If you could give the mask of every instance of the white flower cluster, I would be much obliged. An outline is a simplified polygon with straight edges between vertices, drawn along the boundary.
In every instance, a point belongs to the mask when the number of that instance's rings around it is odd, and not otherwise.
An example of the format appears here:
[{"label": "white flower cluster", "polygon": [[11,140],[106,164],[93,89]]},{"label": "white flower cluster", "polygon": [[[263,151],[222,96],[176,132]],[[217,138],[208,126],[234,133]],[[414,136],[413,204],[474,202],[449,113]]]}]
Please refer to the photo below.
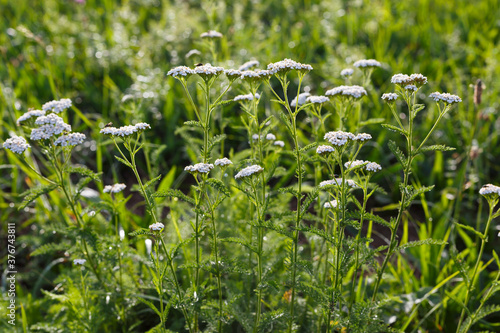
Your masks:
[{"label": "white flower cluster", "polygon": [[[254,97],[250,92],[249,94],[243,95],[239,95],[235,97],[234,97],[233,101],[251,101],[255,98]],[[256,93],[255,95],[256,99],[260,99],[260,94]]]},{"label": "white flower cluster", "polygon": [[15,153],[20,154],[21,154],[27,149],[31,147],[23,137],[16,136],[12,136],[12,137],[6,140],[5,141],[3,145],[4,148],[10,150]]},{"label": "white flower cluster", "polygon": [[495,185],[489,184],[485,184],[479,191],[479,193],[484,196],[492,194],[495,195],[500,196],[500,187]]},{"label": "white flower cluster", "polygon": [[434,92],[429,95],[429,97],[433,99],[437,102],[442,101],[449,104],[462,102],[461,98],[459,96],[450,94],[448,93],[444,93]]},{"label": "white flower cluster", "polygon": [[360,133],[356,135],[354,139],[355,141],[362,142],[373,139],[372,138],[372,136],[370,134],[366,133]]},{"label": "white flower cluster", "polygon": [[419,73],[409,75],[398,73],[400,74],[395,74],[391,79],[391,83],[405,86],[412,85],[422,85],[427,83],[427,77]]},{"label": "white flower cluster", "polygon": [[46,116],[41,116],[36,119],[35,124],[38,125],[43,125],[50,124],[55,125],[60,123],[64,123],[64,120],[60,117],[53,113],[51,113]]},{"label": "white flower cluster", "polygon": [[[342,178],[334,178],[336,179],[328,180],[320,182],[319,187],[322,188],[328,186],[341,186],[342,184]],[[349,187],[353,188],[357,187],[356,183],[352,180],[349,179],[345,180],[345,182]]]},{"label": "white flower cluster", "polygon": [[321,145],[319,146],[318,146],[316,151],[318,155],[319,154],[322,155],[322,154],[326,154],[331,153],[335,151],[335,148],[331,146],[325,145]]},{"label": "white flower cluster", "polygon": [[235,179],[238,179],[251,176],[255,174],[257,174],[263,171],[264,170],[261,166],[257,165],[252,165],[241,170],[235,175]]},{"label": "white flower cluster", "polygon": [[345,168],[351,168],[358,167],[367,163],[368,163],[367,161],[359,160],[355,160],[353,161],[349,161],[344,164]]},{"label": "white flower cluster", "polygon": [[415,74],[411,74],[410,77],[413,81],[414,84],[423,85],[427,83],[427,77],[419,73],[413,73]]},{"label": "white flower cluster", "polygon": [[337,200],[331,200],[333,201],[325,202],[324,204],[324,208],[330,209],[331,208],[335,209],[336,207],[337,209],[338,204]]},{"label": "white flower cluster", "polygon": [[324,139],[328,141],[333,145],[338,146],[342,146],[346,145],[349,141],[349,140],[353,140],[355,139],[355,135],[349,132],[337,131],[332,131],[334,132],[329,132],[325,134]]},{"label": "white flower cluster", "polygon": [[304,92],[293,98],[290,104],[291,107],[296,107],[297,105],[300,106],[306,103],[308,97],[312,95],[311,94],[307,92]]},{"label": "white flower cluster", "polygon": [[190,68],[186,66],[179,66],[172,69],[167,72],[167,75],[176,78],[179,76],[188,77],[194,74],[194,71]]},{"label": "white flower cluster", "polygon": [[353,75],[354,71],[352,68],[347,68],[343,69],[340,73],[341,76],[346,77]]},{"label": "white flower cluster", "polygon": [[187,58],[189,58],[194,55],[201,55],[201,52],[200,51],[196,49],[193,49],[189,51],[185,56]]},{"label": "white flower cluster", "polygon": [[122,183],[119,183],[111,185],[106,185],[103,190],[103,193],[118,193],[122,191],[126,188],[126,185]]},{"label": "white flower cluster", "polygon": [[366,170],[370,172],[374,172],[381,171],[382,169],[382,168],[378,163],[374,162],[369,162],[365,167]]},{"label": "white flower cluster", "polygon": [[54,100],[43,104],[42,109],[44,111],[51,111],[55,113],[59,113],[71,107],[73,102],[69,99],[62,99],[60,100]]},{"label": "white flower cluster", "polygon": [[257,81],[268,78],[274,73],[268,70],[262,70],[258,69],[253,71],[249,70],[241,71],[241,78],[242,80],[253,81]]},{"label": "white flower cluster", "polygon": [[283,148],[285,145],[284,141],[278,140],[274,142],[273,145],[278,146]]},{"label": "white flower cluster", "polygon": [[201,38],[222,38],[223,36],[223,34],[214,30],[210,30],[206,32],[205,32],[200,35]]},{"label": "white flower cluster", "polygon": [[74,259],[73,262],[74,265],[83,265],[85,264],[87,260],[85,259]]},{"label": "white flower cluster", "polygon": [[407,85],[403,88],[406,90],[411,91],[416,91],[417,89],[416,85],[410,84],[412,85]]},{"label": "white flower cluster", "polygon": [[224,73],[229,79],[233,80],[238,78],[241,77],[242,73],[240,70],[230,69],[226,69],[225,68]]},{"label": "white flower cluster", "polygon": [[281,73],[285,73],[291,70],[308,71],[306,72],[313,70],[312,66],[307,64],[303,64],[290,59],[285,59],[280,61],[273,63],[268,64],[267,69],[271,71],[273,73],[271,74]]},{"label": "white flower cluster", "polygon": [[31,118],[32,117],[37,117],[44,116],[46,113],[46,111],[40,110],[30,110],[17,119],[17,125],[19,126],[21,122],[23,122]]},{"label": "white flower cluster", "polygon": [[195,172],[208,174],[214,167],[214,165],[213,164],[205,163],[198,163],[196,164],[191,166],[187,166],[185,167],[185,171],[187,171],[191,173],[197,173]]},{"label": "white flower cluster", "polygon": [[219,166],[222,167],[227,166],[233,164],[232,161],[225,157],[221,159],[217,159],[214,163],[215,166]]},{"label": "white flower cluster", "polygon": [[[252,136],[252,140],[256,141],[259,140],[259,135],[257,134],[253,134]],[[263,135],[260,137],[263,138]]]},{"label": "white flower cluster", "polygon": [[362,87],[357,85],[347,86],[341,85],[343,86],[336,87],[327,91],[325,94],[327,96],[338,96],[336,95],[350,96],[356,98],[360,98],[365,95],[367,95],[367,94],[366,90]]},{"label": "white flower cluster", "polygon": [[71,133],[69,134],[60,136],[54,143],[54,145],[65,146],[75,146],[79,144],[83,143],[86,137],[85,134],[79,133]]},{"label": "white flower cluster", "polygon": [[219,75],[224,72],[224,68],[223,67],[213,66],[210,64],[206,64],[204,65],[195,67],[193,70],[195,74],[197,74],[203,77],[208,77],[215,76]]},{"label": "white flower cluster", "polygon": [[48,139],[54,135],[56,135],[60,134],[65,131],[71,131],[71,126],[63,122],[58,122],[60,123],[52,124],[47,124],[42,126],[38,128],[32,129],[32,131],[30,137],[31,140],[35,140]]},{"label": "white flower cluster", "polygon": [[381,67],[381,63],[374,59],[362,59],[364,60],[359,60],[354,63],[353,66],[358,68],[363,67],[361,68],[374,67]]},{"label": "white flower cluster", "polygon": [[270,133],[266,135],[266,140],[272,141],[276,140],[276,136],[274,134]]},{"label": "white flower cluster", "polygon": [[114,136],[119,136],[123,137],[131,135],[137,132],[143,131],[143,130],[151,128],[149,124],[145,123],[138,123],[135,125],[128,125],[117,128],[115,127],[105,127],[100,130],[100,133],[103,134]]},{"label": "white flower cluster", "polygon": [[325,96],[309,96],[308,98],[307,96],[306,102],[309,103],[317,104],[321,104],[325,103],[329,101],[329,98]]},{"label": "white flower cluster", "polygon": [[398,95],[395,93],[384,93],[381,98],[385,101],[394,101],[398,99]]},{"label": "white flower cluster", "polygon": [[239,67],[238,70],[242,71],[246,71],[249,70],[254,67],[259,66],[260,62],[256,60],[252,60],[247,62],[246,62]]},{"label": "white flower cluster", "polygon": [[164,229],[164,224],[159,222],[155,223],[154,223],[149,226],[149,229],[152,231],[162,231],[160,230]]}]

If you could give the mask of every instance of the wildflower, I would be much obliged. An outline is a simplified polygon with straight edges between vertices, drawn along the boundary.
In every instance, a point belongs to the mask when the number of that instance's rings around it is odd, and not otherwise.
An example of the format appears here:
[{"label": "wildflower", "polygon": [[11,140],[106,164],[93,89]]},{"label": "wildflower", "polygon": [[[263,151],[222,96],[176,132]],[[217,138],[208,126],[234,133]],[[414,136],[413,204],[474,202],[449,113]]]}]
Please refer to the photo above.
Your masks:
[{"label": "wildflower", "polygon": [[258,82],[264,79],[265,79],[269,78],[272,74],[272,72],[268,70],[263,70],[257,69],[259,70],[253,70],[255,71],[249,70],[241,71],[241,79],[247,81],[254,82]]},{"label": "wildflower", "polygon": [[72,106],[72,101],[69,99],[63,99],[59,100],[54,100],[46,103],[42,105],[42,110],[48,112],[46,111],[51,111],[55,113],[59,113],[67,109]]},{"label": "wildflower", "polygon": [[342,85],[329,90],[324,94],[327,96],[335,96],[339,95],[346,96],[350,96],[356,98],[360,98],[365,95],[367,95],[367,94],[366,90],[362,87],[357,85],[347,86]]},{"label": "wildflower", "polygon": [[353,168],[361,166],[367,163],[366,161],[360,160],[355,160],[353,161],[349,161],[344,164],[345,168]]},{"label": "wildflower", "polygon": [[293,98],[290,104],[291,107],[301,106],[301,105],[305,104],[308,97],[311,96],[310,93],[306,92],[304,92]]},{"label": "wildflower", "polygon": [[203,65],[195,68],[193,70],[194,73],[199,75],[200,76],[204,79],[206,79],[210,78],[214,76],[217,76],[224,72],[224,68],[216,66],[215,67],[208,63],[208,64]]},{"label": "wildflower", "polygon": [[275,141],[273,144],[276,146],[279,146],[283,148],[285,145],[284,141],[278,140],[279,141]]},{"label": "wildflower", "polygon": [[16,136],[12,136],[12,137],[6,140],[5,141],[3,145],[4,148],[18,154],[22,154],[25,150],[31,147],[23,137]]},{"label": "wildflower", "polygon": [[228,70],[224,70],[224,74],[228,77],[229,80],[234,80],[240,77],[242,74],[240,70],[230,69],[226,69]]},{"label": "wildflower", "polygon": [[301,72],[308,72],[312,70],[313,69],[311,65],[306,64],[302,64],[298,62],[294,61],[290,59],[286,59],[273,63],[268,64],[267,68],[269,71],[270,69],[273,74],[278,74],[286,73],[291,70],[296,69],[294,70],[298,70]]},{"label": "wildflower", "polygon": [[354,71],[352,68],[347,68],[343,69],[340,73],[341,76],[346,77],[353,75]]},{"label": "wildflower", "polygon": [[423,85],[427,83],[427,77],[419,73],[415,73],[417,74],[412,74],[411,73],[410,78],[413,82],[415,84],[419,86]]},{"label": "wildflower", "polygon": [[326,145],[320,145],[319,147],[318,145],[316,152],[321,155],[331,153],[335,151],[334,147]]},{"label": "wildflower", "polygon": [[407,85],[403,88],[406,90],[411,91],[416,91],[417,89],[418,88],[414,85],[412,84],[411,85]]},{"label": "wildflower", "polygon": [[404,74],[399,73],[401,74],[395,74],[391,79],[391,83],[396,84],[403,85],[407,85],[413,83],[413,79],[408,75]]},{"label": "wildflower", "polygon": [[[233,101],[250,101],[254,99],[254,97],[251,93],[249,94],[243,95],[239,95],[235,97],[234,97]],[[256,93],[255,96],[256,99],[260,99],[260,94]]]},{"label": "wildflower", "polygon": [[437,102],[442,101],[448,104],[450,104],[462,102],[461,98],[459,96],[450,94],[448,93],[443,93],[435,92],[428,95],[433,99]]},{"label": "wildflower", "polygon": [[276,140],[276,136],[274,134],[270,133],[266,135],[266,140],[272,141]]},{"label": "wildflower", "polygon": [[260,62],[256,60],[252,60],[247,62],[246,62],[238,68],[238,70],[243,71],[245,71],[249,70],[254,67],[259,66]]},{"label": "wildflower", "polygon": [[[336,179],[328,180],[320,182],[319,187],[322,188],[329,186],[341,186],[342,184],[342,178],[334,178]],[[356,185],[354,181],[349,179],[346,179],[345,182],[348,186],[352,188],[356,187]]]},{"label": "wildflower", "polygon": [[333,131],[335,132],[329,132],[325,134],[324,139],[328,141],[333,145],[338,146],[343,146],[347,144],[350,140],[354,140],[355,139],[355,135],[349,132],[337,131]]},{"label": "wildflower", "polygon": [[219,166],[224,167],[233,164],[232,161],[225,157],[221,159],[217,159],[214,163],[215,166]]},{"label": "wildflower", "polygon": [[60,136],[54,143],[54,145],[67,146],[75,146],[79,144],[83,143],[86,137],[85,134],[79,133],[71,133],[69,134]]},{"label": "wildflower", "polygon": [[187,166],[185,167],[185,171],[187,171],[191,173],[197,173],[195,172],[208,174],[214,167],[214,165],[213,164],[203,163],[198,163],[192,166]]},{"label": "wildflower", "polygon": [[362,59],[364,60],[359,60],[354,63],[353,66],[358,68],[363,67],[361,68],[377,67],[381,67],[381,63],[374,59]]},{"label": "wildflower", "polygon": [[324,208],[330,209],[331,208],[336,209],[338,205],[337,200],[331,200],[333,201],[325,202],[324,204]]},{"label": "wildflower", "polygon": [[201,52],[200,51],[196,49],[193,49],[189,51],[185,56],[187,58],[189,58],[194,55],[201,55]]},{"label": "wildflower", "polygon": [[149,124],[145,123],[138,123],[135,125],[128,125],[117,128],[115,127],[105,127],[100,130],[100,133],[103,134],[114,136],[120,136],[122,137],[129,136],[135,133],[151,128]]},{"label": "wildflower", "polygon": [[484,196],[491,196],[489,195],[496,197],[500,196],[500,187],[495,185],[489,184],[485,184],[479,191],[479,193]]},{"label": "wildflower", "polygon": [[118,193],[122,191],[126,188],[126,185],[122,183],[119,183],[111,185],[106,185],[103,190],[103,193]]},{"label": "wildflower", "polygon": [[257,141],[255,140],[259,140],[259,135],[257,134],[253,134],[252,136],[252,140]]},{"label": "wildflower", "polygon": [[329,98],[325,96],[309,96],[308,98],[307,96],[306,102],[309,103],[317,104],[321,104],[325,103],[329,101]]},{"label": "wildflower", "polygon": [[162,223],[156,222],[158,223],[154,223],[149,226],[149,229],[152,231],[162,231],[160,230],[164,229],[164,224]]},{"label": "wildflower", "polygon": [[94,217],[96,214],[96,212],[94,211],[90,211],[87,213],[89,217]]},{"label": "wildflower", "polygon": [[371,138],[373,137],[369,134],[365,133],[359,133],[361,134],[357,134],[353,140],[360,142],[364,142],[365,141],[373,139]]},{"label": "wildflower", "polygon": [[142,122],[140,123],[135,124],[135,126],[138,131],[149,129],[151,128],[149,124]]},{"label": "wildflower", "polygon": [[238,179],[251,176],[262,172],[264,170],[261,166],[257,165],[252,165],[241,170],[235,175],[235,179]]},{"label": "wildflower", "polygon": [[382,169],[382,168],[378,163],[374,162],[369,162],[365,167],[366,171],[373,172],[381,171]]},{"label": "wildflower", "polygon": [[200,35],[201,38],[222,38],[223,36],[223,34],[214,30],[210,30],[207,32],[205,32]]},{"label": "wildflower", "polygon": [[19,126],[21,122],[23,122],[31,118],[32,117],[37,117],[44,116],[46,113],[46,111],[40,110],[30,110],[17,119],[17,125]]},{"label": "wildflower", "polygon": [[57,135],[62,133],[65,131],[71,131],[71,126],[63,122],[58,122],[60,123],[52,124],[47,124],[40,127],[32,130],[30,137],[31,140],[37,140],[48,139],[52,137],[53,135]]},{"label": "wildflower", "polygon": [[381,98],[385,101],[388,102],[394,101],[398,99],[398,95],[395,93],[384,93]]},{"label": "wildflower", "polygon": [[85,259],[74,259],[73,261],[74,265],[83,265],[85,264],[87,260]]},{"label": "wildflower", "polygon": [[187,78],[195,73],[194,72],[191,68],[190,68],[186,66],[178,66],[168,71],[167,74],[169,76],[173,76],[171,77],[177,78],[180,76]]},{"label": "wildflower", "polygon": [[60,123],[64,123],[64,120],[60,117],[55,114],[51,113],[46,116],[41,116],[36,119],[35,124],[38,125],[43,125],[50,124],[55,125]]}]

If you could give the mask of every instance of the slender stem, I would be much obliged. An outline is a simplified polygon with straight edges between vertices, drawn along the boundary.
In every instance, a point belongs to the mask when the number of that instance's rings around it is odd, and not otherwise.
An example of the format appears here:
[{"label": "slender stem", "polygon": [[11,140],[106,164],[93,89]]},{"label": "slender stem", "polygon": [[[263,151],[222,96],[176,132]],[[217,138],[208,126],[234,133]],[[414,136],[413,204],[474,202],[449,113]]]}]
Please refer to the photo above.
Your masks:
[{"label": "slender stem", "polygon": [[252,181],[252,187],[254,191],[256,200],[256,209],[258,225],[257,228],[258,254],[257,252],[258,266],[258,281],[257,285],[258,291],[257,293],[256,312],[255,322],[253,331],[254,333],[258,332],[258,328],[260,323],[261,309],[262,290],[261,286],[262,278],[262,238],[261,215],[261,211],[260,202],[258,196],[258,191],[256,187],[253,178]]}]

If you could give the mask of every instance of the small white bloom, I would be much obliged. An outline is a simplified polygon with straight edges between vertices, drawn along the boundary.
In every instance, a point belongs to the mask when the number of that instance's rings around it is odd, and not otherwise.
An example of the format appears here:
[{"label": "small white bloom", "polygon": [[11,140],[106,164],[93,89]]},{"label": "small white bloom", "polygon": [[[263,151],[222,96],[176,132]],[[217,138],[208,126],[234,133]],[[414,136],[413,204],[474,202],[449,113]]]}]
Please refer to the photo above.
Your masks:
[{"label": "small white bloom", "polygon": [[60,117],[53,113],[51,113],[46,116],[41,116],[36,119],[35,122],[36,125],[44,125],[48,124],[55,125],[60,123],[64,123],[64,120]]},{"label": "small white bloom", "polygon": [[195,74],[197,74],[205,78],[215,76],[217,76],[224,72],[224,68],[223,67],[213,66],[210,64],[206,64],[204,65],[195,67],[193,70]]},{"label": "small white bloom", "polygon": [[154,223],[149,226],[149,229],[152,231],[162,231],[160,230],[164,229],[164,224],[162,223],[156,222],[158,223]]},{"label": "small white bloom", "polygon": [[330,209],[331,208],[336,209],[338,205],[337,200],[331,200],[333,201],[325,202],[324,204],[324,208]]},{"label": "small white bloom", "polygon": [[252,136],[252,140],[256,141],[259,140],[259,135],[257,134],[253,134]]},{"label": "small white bloom", "polygon": [[86,214],[90,217],[94,217],[96,214],[96,212],[94,211],[90,211]]},{"label": "small white bloom", "polygon": [[214,30],[210,30],[207,32],[205,32],[200,35],[201,38],[222,38],[223,36],[223,34]]},{"label": "small white bloom", "polygon": [[320,145],[319,147],[318,145],[316,152],[321,155],[324,154],[331,153],[335,151],[335,148],[331,146],[325,145]]},{"label": "small white bloom", "polygon": [[241,79],[248,81],[258,81],[269,78],[273,73],[271,71],[267,70],[262,70],[258,69],[256,70],[249,70],[241,71]]},{"label": "small white bloom", "polygon": [[65,146],[75,146],[79,144],[83,143],[86,137],[85,134],[79,133],[71,133],[69,134],[60,136],[54,143],[54,145]]},{"label": "small white bloom", "polygon": [[312,95],[311,94],[307,92],[304,92],[293,98],[290,104],[291,107],[296,107],[298,102],[298,106],[305,104],[308,97]]},{"label": "small white bloom", "polygon": [[44,116],[46,113],[46,111],[40,110],[30,110],[17,119],[17,124],[19,127],[20,123],[21,123],[31,118],[32,117],[37,117]]},{"label": "small white bloom", "polygon": [[235,179],[238,179],[251,176],[255,174],[257,174],[263,171],[264,170],[261,166],[257,165],[252,165],[241,170],[236,174]]},{"label": "small white bloom", "polygon": [[72,101],[69,99],[63,99],[59,100],[54,100],[43,104],[42,109],[44,111],[51,111],[55,113],[59,113],[67,109],[72,106]]},{"label": "small white bloom", "polygon": [[140,123],[138,123],[134,125],[139,132],[139,130],[143,130],[150,129],[151,128],[149,124],[142,122]]},{"label": "small white bloom", "polygon": [[118,193],[122,191],[126,188],[126,185],[122,183],[119,183],[111,185],[106,185],[103,190],[103,193]]},{"label": "small white bloom", "polygon": [[[342,184],[342,178],[334,178],[336,179],[328,180],[320,182],[319,187],[322,188],[328,186],[341,186]],[[354,181],[350,179],[346,179],[345,182],[346,185],[352,188],[357,187],[357,186]]]},{"label": "small white bloom", "polygon": [[414,73],[416,74],[411,74],[410,77],[414,84],[422,85],[427,83],[427,77],[419,73]]},{"label": "small white bloom", "polygon": [[412,84],[411,85],[407,85],[403,88],[406,90],[411,91],[416,91],[417,89],[418,88],[414,85]]},{"label": "small white bloom", "polygon": [[398,99],[398,95],[395,93],[384,93],[381,98],[385,101],[394,101]]},{"label": "small white bloom", "polygon": [[413,79],[408,75],[399,73],[400,74],[395,74],[391,79],[391,83],[396,84],[403,85],[407,85],[413,83]]},{"label": "small white bloom", "polygon": [[431,93],[429,96],[437,102],[442,101],[448,104],[450,104],[462,102],[461,98],[459,96],[450,94],[449,93],[445,93],[433,92],[435,93]]},{"label": "small white bloom", "polygon": [[228,78],[233,80],[238,78],[241,77],[242,73],[240,70],[231,69],[228,69],[224,70],[224,73]]},{"label": "small white bloom", "polygon": [[196,49],[193,49],[189,51],[185,56],[186,58],[190,58],[192,56],[197,55],[201,55],[201,52],[200,51]]},{"label": "small white bloom", "polygon": [[353,66],[358,68],[360,67],[364,68],[371,67],[381,67],[381,63],[374,59],[362,59],[364,60],[359,60],[354,63]]},{"label": "small white bloom", "polygon": [[343,146],[347,144],[350,140],[354,140],[355,139],[355,135],[349,132],[337,131],[332,131],[334,132],[329,132],[325,134],[324,139],[328,141],[333,145],[338,146]]},{"label": "small white bloom", "polygon": [[185,167],[185,171],[187,171],[191,173],[197,173],[195,172],[208,174],[214,167],[214,165],[213,164],[203,163],[198,163],[196,164],[191,166],[187,166]]},{"label": "small white bloom", "polygon": [[194,74],[194,71],[190,68],[186,66],[178,66],[168,71],[166,75],[171,76],[175,78],[179,76],[188,77]]},{"label": "small white bloom", "polygon": [[272,141],[276,140],[276,136],[274,134],[270,133],[266,135],[266,140]]},{"label": "small white bloom", "polygon": [[325,103],[329,101],[329,98],[325,96],[309,96],[308,98],[307,96],[306,102],[309,103],[317,104],[321,104]]},{"label": "small white bloom", "polygon": [[279,146],[283,148],[285,145],[284,141],[278,140],[279,141],[275,141],[273,144],[276,146]]},{"label": "small white bloom", "polygon": [[374,172],[381,171],[382,169],[382,168],[378,163],[374,162],[369,162],[365,167],[366,170],[370,172]]},{"label": "small white bloom", "polygon": [[47,124],[42,126],[38,128],[32,129],[32,131],[30,137],[31,140],[37,140],[48,139],[55,135],[61,134],[62,132],[66,131],[70,132],[71,130],[71,126],[62,122],[60,122],[56,124]]},{"label": "small white bloom", "polygon": [[[249,94],[243,95],[239,95],[235,97],[234,97],[233,101],[250,101],[254,99],[254,97],[250,92]],[[260,99],[260,94],[256,93],[255,96],[256,99]]]},{"label": "small white bloom", "polygon": [[73,261],[74,265],[83,265],[85,264],[87,260],[85,259],[74,259]]},{"label": "small white bloom", "polygon": [[365,133],[359,133],[361,134],[357,134],[354,139],[355,141],[362,142],[373,139],[371,138],[373,137],[369,134]]},{"label": "small white bloom", "polygon": [[484,196],[492,194],[498,196],[500,196],[500,187],[492,184],[485,184],[479,191],[479,193]]},{"label": "small white bloom", "polygon": [[4,148],[10,150],[15,153],[20,154],[21,154],[27,149],[31,147],[23,137],[16,136],[12,136],[12,137],[6,140],[5,141],[3,145]]},{"label": "small white bloom", "polygon": [[253,60],[246,62],[238,68],[241,71],[245,71],[249,70],[254,67],[259,66],[260,62],[256,60]]},{"label": "small white bloom", "polygon": [[362,160],[356,160],[352,161],[349,161],[344,164],[345,168],[352,168],[360,166],[365,164],[369,162],[367,162]]},{"label": "small white bloom", "polygon": [[352,68],[347,68],[343,69],[340,73],[341,76],[346,77],[353,75],[354,71]]},{"label": "small white bloom", "polygon": [[342,85],[329,90],[324,94],[327,96],[338,96],[336,95],[349,96],[355,98],[360,98],[363,96],[367,95],[367,94],[366,90],[362,87],[357,85],[347,86]]},{"label": "small white bloom", "polygon": [[217,159],[214,163],[215,166],[221,166],[221,167],[233,164],[232,161],[225,157],[221,159]]},{"label": "small white bloom", "polygon": [[298,62],[294,61],[290,59],[285,59],[274,63],[272,63],[268,64],[267,69],[272,71],[274,73],[272,74],[280,73],[284,73],[294,69],[296,70],[303,71],[307,72],[312,70],[313,69],[311,65],[306,64],[302,64]]}]

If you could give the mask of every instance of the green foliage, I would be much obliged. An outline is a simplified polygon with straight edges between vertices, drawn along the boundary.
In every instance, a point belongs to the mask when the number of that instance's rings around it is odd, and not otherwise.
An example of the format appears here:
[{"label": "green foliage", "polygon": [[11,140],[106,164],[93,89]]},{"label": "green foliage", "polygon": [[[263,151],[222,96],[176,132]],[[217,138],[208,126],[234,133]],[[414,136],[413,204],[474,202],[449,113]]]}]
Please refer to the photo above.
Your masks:
[{"label": "green foliage", "polygon": [[22,193],[21,196],[24,196],[22,203],[19,205],[18,209],[21,210],[25,208],[32,202],[41,196],[49,193],[58,187],[58,185],[56,184],[50,184],[46,185],[41,185],[37,187],[31,188],[31,189],[27,191]]}]

